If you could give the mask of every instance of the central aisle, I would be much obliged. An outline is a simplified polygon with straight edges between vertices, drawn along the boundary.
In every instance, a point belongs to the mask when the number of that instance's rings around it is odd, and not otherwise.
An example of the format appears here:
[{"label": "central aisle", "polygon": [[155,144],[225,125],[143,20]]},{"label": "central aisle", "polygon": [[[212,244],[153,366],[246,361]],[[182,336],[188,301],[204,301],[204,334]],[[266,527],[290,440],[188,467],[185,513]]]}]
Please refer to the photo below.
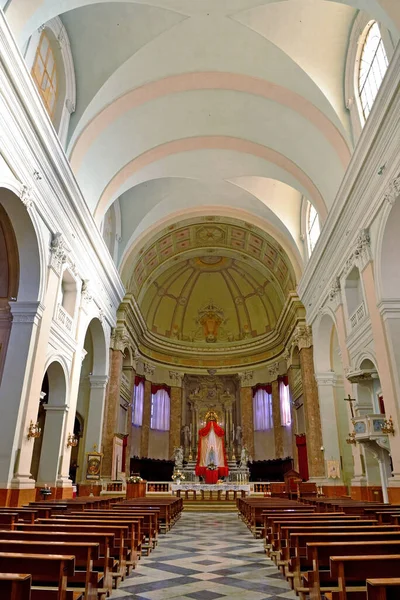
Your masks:
[{"label": "central aisle", "polygon": [[156,549],[147,557],[143,557],[135,571],[123,582],[118,590],[111,595],[110,600],[118,598],[156,600],[166,600],[170,598],[177,600],[214,600],[220,598],[239,600],[292,599],[297,598],[273,564],[264,553],[262,540],[255,540],[243,522],[235,514],[213,513],[183,513],[181,518],[167,535],[161,535]]}]

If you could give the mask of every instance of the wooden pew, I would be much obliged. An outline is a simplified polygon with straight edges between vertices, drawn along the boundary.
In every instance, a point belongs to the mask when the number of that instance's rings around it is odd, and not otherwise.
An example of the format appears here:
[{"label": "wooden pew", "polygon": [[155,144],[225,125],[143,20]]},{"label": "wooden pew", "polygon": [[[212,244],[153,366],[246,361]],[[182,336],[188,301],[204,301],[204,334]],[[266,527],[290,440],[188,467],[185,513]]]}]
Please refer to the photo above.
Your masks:
[{"label": "wooden pew", "polygon": [[3,600],[31,600],[31,583],[32,579],[31,575],[27,574],[4,573],[0,573],[0,598]]},{"label": "wooden pew", "polygon": [[103,587],[110,593],[112,589],[112,573],[114,560],[111,556],[111,552],[114,547],[114,541],[115,535],[111,533],[87,532],[82,531],[80,532],[50,531],[41,531],[35,528],[28,531],[22,530],[13,531],[5,530],[0,530],[0,538],[4,540],[16,540],[33,541],[41,544],[45,547],[51,542],[69,542],[74,543],[87,542],[99,545],[99,559],[93,559],[94,569],[102,575],[103,579]]},{"label": "wooden pew", "polygon": [[110,549],[111,557],[115,558],[117,562],[116,566],[117,570],[111,574],[117,587],[124,576],[125,578],[126,568],[126,553],[125,540],[128,536],[129,527],[115,524],[110,522],[106,526],[94,525],[84,525],[79,522],[72,522],[66,523],[58,522],[54,518],[55,523],[50,523],[48,519],[45,523],[38,522],[32,525],[28,524],[18,524],[16,529],[26,531],[33,531],[68,532],[72,533],[75,532],[80,534],[89,533],[93,533],[114,534],[114,547]]},{"label": "wooden pew", "polygon": [[334,600],[349,600],[357,594],[357,600],[366,599],[366,578],[374,578],[394,577],[399,573],[400,567],[400,554],[395,555],[384,555],[332,556],[330,559],[330,577],[338,581],[338,585],[337,589],[328,595]]},{"label": "wooden pew", "polygon": [[[33,590],[40,592],[40,596],[35,595],[42,600],[67,600],[67,591],[68,577],[74,576],[74,566],[75,560],[73,555],[50,555],[26,554],[7,552],[8,553],[0,552],[0,572],[9,573],[20,571],[24,573],[28,572],[32,577],[32,581],[31,596],[33,596]],[[71,595],[76,600],[82,597],[82,593],[76,592]]]},{"label": "wooden pew", "polygon": [[290,573],[292,574],[293,586],[297,591],[304,587],[302,584],[302,576],[305,571],[313,571],[313,562],[307,558],[307,544],[317,542],[338,542],[344,545],[350,542],[364,543],[369,541],[379,543],[385,540],[400,540],[400,530],[394,531],[387,527],[383,530],[377,531],[377,527],[372,527],[367,530],[349,532],[344,531],[338,532],[327,531],[323,532],[291,532],[290,537],[291,557],[289,563]]},{"label": "wooden pew", "polygon": [[312,571],[302,576],[305,577],[310,591],[310,600],[318,600],[321,596],[321,592],[330,591],[337,586],[337,581],[330,580],[330,574],[329,569],[331,556],[352,555],[387,555],[400,554],[400,539],[398,540],[383,540],[356,542],[351,542],[347,540],[344,542],[315,542],[307,543],[307,563],[312,565]]},{"label": "wooden pew", "polygon": [[367,600],[399,600],[400,596],[400,578],[387,578],[383,579],[367,579]]},{"label": "wooden pew", "polygon": [[18,513],[16,512],[0,512],[0,527],[3,528],[13,530],[18,520]]},{"label": "wooden pew", "polygon": [[48,541],[44,546],[43,542],[11,539],[3,540],[0,534],[0,552],[9,552],[27,554],[42,554],[46,556],[50,554],[63,555],[73,555],[75,559],[75,572],[74,576],[69,578],[69,585],[72,591],[79,591],[85,593],[85,600],[104,600],[109,590],[99,587],[100,578],[97,573],[93,571],[93,561],[99,558],[99,544],[87,542],[70,542]]},{"label": "wooden pew", "polygon": [[20,508],[22,507],[15,508],[13,507],[12,509],[8,508],[0,507],[0,515],[11,511],[18,514],[17,520],[20,520],[33,523],[35,519],[43,515],[40,515],[38,509]]}]

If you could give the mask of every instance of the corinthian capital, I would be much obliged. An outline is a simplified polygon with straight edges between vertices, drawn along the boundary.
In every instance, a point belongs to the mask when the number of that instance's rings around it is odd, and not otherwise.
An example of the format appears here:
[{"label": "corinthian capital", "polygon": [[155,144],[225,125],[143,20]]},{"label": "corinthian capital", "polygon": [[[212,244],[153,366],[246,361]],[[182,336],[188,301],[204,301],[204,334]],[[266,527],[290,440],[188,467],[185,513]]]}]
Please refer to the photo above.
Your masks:
[{"label": "corinthian capital", "polygon": [[310,348],[313,344],[311,327],[305,324],[297,326],[293,336],[293,344],[298,346],[299,350],[303,348]]},{"label": "corinthian capital", "polygon": [[400,172],[388,185],[385,193],[384,198],[390,205],[393,205],[398,197],[400,196]]},{"label": "corinthian capital", "polygon": [[253,371],[246,371],[244,372],[238,373],[238,376],[240,381],[241,387],[250,387],[252,383],[253,379]]},{"label": "corinthian capital", "polygon": [[55,269],[60,275],[62,266],[66,261],[70,252],[70,250],[65,242],[65,238],[62,233],[56,231],[52,236],[50,247],[51,254],[50,263],[51,267]]},{"label": "corinthian capital", "polygon": [[182,382],[184,375],[185,374],[178,371],[169,371],[169,376],[173,383],[173,386],[176,387],[180,387],[182,386]]},{"label": "corinthian capital", "polygon": [[356,247],[354,253],[355,262],[360,270],[363,270],[368,263],[372,260],[372,257],[370,245],[370,237],[368,229],[361,229],[356,242]]},{"label": "corinthian capital", "polygon": [[279,363],[275,363],[270,366],[269,367],[268,371],[271,378],[273,380],[277,379],[279,371]]},{"label": "corinthian capital", "polygon": [[144,373],[147,380],[147,377],[151,377],[154,375],[155,369],[155,365],[150,364],[150,363],[145,362],[143,363],[144,369]]}]

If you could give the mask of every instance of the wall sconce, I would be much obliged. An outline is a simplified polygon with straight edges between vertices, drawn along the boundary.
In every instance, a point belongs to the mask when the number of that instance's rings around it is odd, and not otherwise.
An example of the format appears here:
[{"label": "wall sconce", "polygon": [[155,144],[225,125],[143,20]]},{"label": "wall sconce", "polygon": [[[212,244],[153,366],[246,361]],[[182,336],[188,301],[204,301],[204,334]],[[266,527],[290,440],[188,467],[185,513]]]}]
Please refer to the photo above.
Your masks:
[{"label": "wall sconce", "polygon": [[350,444],[356,444],[356,438],[355,440],[356,432],[354,431],[351,433],[349,433],[349,437],[346,440],[347,443]]},{"label": "wall sconce", "polygon": [[32,420],[31,420],[28,431],[27,437],[28,439],[35,438],[39,438],[41,435],[41,429],[39,426],[39,422],[34,424]]},{"label": "wall sconce", "polygon": [[394,429],[392,417],[390,416],[389,420],[386,419],[384,423],[384,425],[381,429],[381,432],[385,434],[392,435],[394,435],[395,432]]},{"label": "wall sconce", "polygon": [[78,437],[73,434],[69,434],[68,436],[67,447],[75,447],[79,444],[77,443],[79,442]]}]

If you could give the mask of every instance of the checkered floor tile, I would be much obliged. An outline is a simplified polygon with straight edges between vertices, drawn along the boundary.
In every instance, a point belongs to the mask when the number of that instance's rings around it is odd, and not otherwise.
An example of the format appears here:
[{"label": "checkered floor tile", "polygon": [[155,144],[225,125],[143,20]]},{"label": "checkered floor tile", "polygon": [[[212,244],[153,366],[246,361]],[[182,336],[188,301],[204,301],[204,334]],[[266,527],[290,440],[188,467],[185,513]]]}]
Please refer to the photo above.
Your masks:
[{"label": "checkered floor tile", "polygon": [[262,541],[254,539],[242,521],[237,518],[236,514],[226,513],[183,513],[182,517],[168,534],[160,536],[157,548],[147,557],[143,557],[135,570],[111,596],[109,600],[120,599],[133,600],[216,600],[221,598],[236,600],[291,600],[297,598],[273,564],[265,557]]}]

